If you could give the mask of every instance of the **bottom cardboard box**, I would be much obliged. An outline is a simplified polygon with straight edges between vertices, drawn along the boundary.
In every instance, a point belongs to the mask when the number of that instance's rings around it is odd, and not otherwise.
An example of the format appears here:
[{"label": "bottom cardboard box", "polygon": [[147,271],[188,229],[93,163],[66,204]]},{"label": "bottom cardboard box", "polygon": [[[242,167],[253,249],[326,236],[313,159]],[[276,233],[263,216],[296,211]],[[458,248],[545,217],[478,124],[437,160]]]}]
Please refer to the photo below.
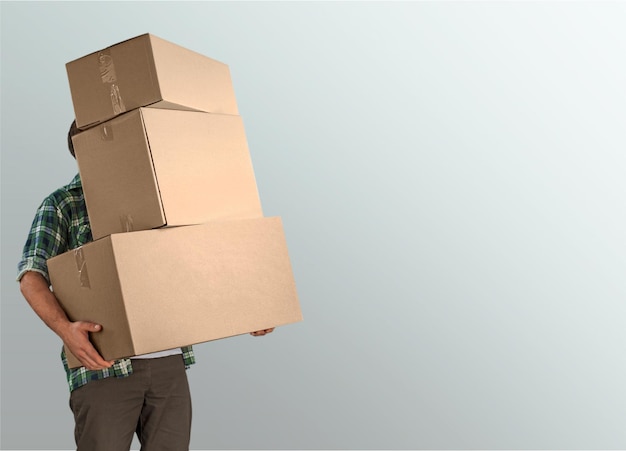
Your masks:
[{"label": "bottom cardboard box", "polygon": [[[102,331],[91,335],[92,343],[107,361],[209,341],[300,321],[302,317],[280,217],[217,222],[198,225],[114,234],[48,260],[48,265],[53,291],[70,319],[92,321],[102,325]],[[75,356],[68,355],[70,367],[81,366]]]}]

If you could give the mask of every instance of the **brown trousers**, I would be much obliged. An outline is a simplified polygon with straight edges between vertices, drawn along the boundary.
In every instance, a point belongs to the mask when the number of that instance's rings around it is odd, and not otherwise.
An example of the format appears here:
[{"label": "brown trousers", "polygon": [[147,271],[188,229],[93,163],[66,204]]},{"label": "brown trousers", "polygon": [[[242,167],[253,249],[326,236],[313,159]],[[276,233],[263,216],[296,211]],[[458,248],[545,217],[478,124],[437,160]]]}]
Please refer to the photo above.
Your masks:
[{"label": "brown trousers", "polygon": [[189,451],[191,420],[191,402],[188,382],[181,354],[161,358],[133,360],[133,374],[123,378],[110,377],[99,381],[92,381],[73,391],[70,396],[70,406],[75,418],[75,438],[78,451],[129,451],[134,433],[136,433],[141,444],[141,451]]}]

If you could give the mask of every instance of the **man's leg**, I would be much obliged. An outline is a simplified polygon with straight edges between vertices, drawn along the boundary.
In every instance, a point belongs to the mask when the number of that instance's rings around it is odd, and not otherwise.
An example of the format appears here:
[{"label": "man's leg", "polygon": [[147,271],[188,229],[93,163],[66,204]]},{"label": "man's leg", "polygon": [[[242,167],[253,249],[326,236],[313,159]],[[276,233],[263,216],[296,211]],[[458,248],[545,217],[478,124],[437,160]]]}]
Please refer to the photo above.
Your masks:
[{"label": "man's leg", "polygon": [[184,364],[181,354],[167,357],[132,361],[134,368],[138,362],[149,376],[149,387],[145,396],[145,402],[137,429],[137,434],[141,444],[141,451],[189,451],[191,420],[191,401],[188,382]]},{"label": "man's leg", "polygon": [[78,451],[129,451],[132,442],[132,438],[138,423],[144,401],[145,385],[140,371],[136,371],[131,376],[123,378],[112,377],[96,381],[92,381],[73,391],[70,396],[70,406],[74,414],[75,422],[75,438]]}]

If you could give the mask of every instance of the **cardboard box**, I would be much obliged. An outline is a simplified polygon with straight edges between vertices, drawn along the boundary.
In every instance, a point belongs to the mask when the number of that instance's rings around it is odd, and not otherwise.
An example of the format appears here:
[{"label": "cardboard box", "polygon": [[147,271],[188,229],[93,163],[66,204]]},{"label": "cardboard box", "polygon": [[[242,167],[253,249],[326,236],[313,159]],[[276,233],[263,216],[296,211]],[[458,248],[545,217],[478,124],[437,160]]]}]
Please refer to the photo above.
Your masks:
[{"label": "cardboard box", "polygon": [[254,218],[263,216],[255,178],[242,120],[240,116],[148,108],[139,108],[75,135],[73,140],[94,240],[113,233],[151,229],[167,225],[172,226],[199,224],[212,220]]},{"label": "cardboard box", "polygon": [[67,73],[78,127],[82,129],[105,121],[121,113],[145,106],[231,114],[238,114],[237,106],[229,70],[227,65],[150,34],[144,34],[90,54],[66,64]]},{"label": "cardboard box", "polygon": [[[47,261],[54,293],[71,320],[89,320],[103,325],[102,331],[91,335],[92,342],[106,360],[111,360],[209,341],[300,321],[302,317],[280,217],[231,221],[223,221],[200,225],[117,234],[87,244],[82,247],[55,257]],[[71,355],[71,367],[79,366],[78,360]]]}]

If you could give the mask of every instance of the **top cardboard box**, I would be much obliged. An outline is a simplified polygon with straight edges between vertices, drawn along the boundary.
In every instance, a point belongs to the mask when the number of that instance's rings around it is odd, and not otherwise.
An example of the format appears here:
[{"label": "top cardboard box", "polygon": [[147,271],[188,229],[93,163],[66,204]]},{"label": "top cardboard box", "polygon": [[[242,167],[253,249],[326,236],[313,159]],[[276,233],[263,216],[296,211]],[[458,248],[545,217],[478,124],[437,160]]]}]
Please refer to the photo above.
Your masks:
[{"label": "top cardboard box", "polygon": [[145,34],[90,54],[66,64],[77,126],[82,129],[101,123],[127,111],[146,106],[169,109],[177,109],[237,115],[238,111],[229,70],[227,65],[150,34]]}]

